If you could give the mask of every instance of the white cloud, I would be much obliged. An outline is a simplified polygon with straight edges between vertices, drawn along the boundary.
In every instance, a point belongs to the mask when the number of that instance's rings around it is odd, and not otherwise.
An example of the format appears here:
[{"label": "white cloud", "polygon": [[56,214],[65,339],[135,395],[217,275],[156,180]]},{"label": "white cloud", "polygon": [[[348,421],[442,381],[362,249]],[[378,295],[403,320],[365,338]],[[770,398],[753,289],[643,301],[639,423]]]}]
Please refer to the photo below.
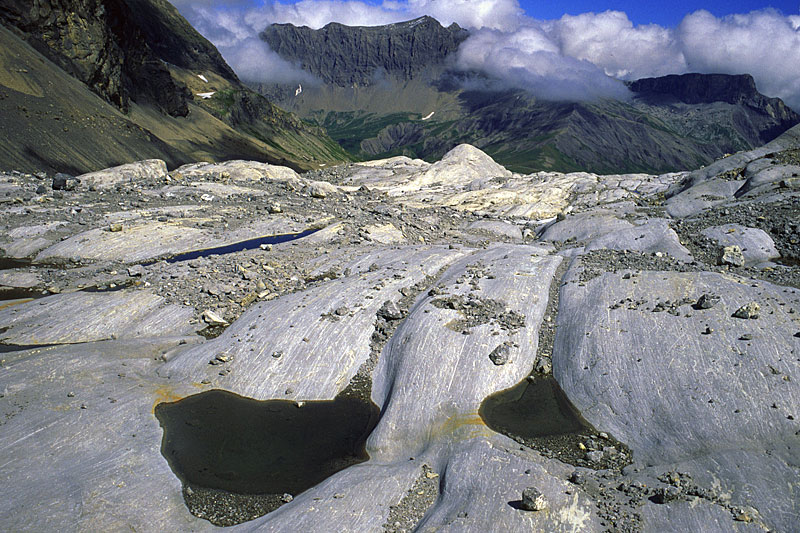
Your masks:
[{"label": "white cloud", "polygon": [[303,0],[294,4],[266,1],[260,7],[246,7],[247,0],[212,1],[172,0],[196,28],[219,47],[224,56],[244,79],[257,75],[262,79],[303,80],[303,74],[254,40],[269,23],[289,23],[319,28],[332,21],[350,25],[378,25],[401,21],[427,14],[447,25],[454,22],[471,30],[471,37],[461,46],[457,64],[464,69],[480,70],[513,86],[524,87],[543,97],[581,99],[620,95],[620,84],[612,78],[627,80],[687,72],[752,74],[763,94],[782,97],[788,104],[800,108],[800,15],[785,16],[773,9],[718,18],[705,11],[688,14],[677,28],[666,28],[656,25],[634,25],[623,12],[586,13],[543,22],[525,16],[517,0],[384,0],[382,4],[374,5],[355,0]]},{"label": "white cloud", "polygon": [[800,111],[800,30],[798,26],[798,17],[785,17],[775,10],[765,10],[742,15],[733,15],[718,19],[704,10],[688,15],[677,28],[677,38],[691,71],[737,74],[746,73],[753,75],[760,91],[771,96],[778,96]]},{"label": "white cloud", "polygon": [[507,33],[490,30],[478,30],[459,48],[457,67],[463,70],[483,72],[512,86],[525,89],[542,98],[554,100],[587,100],[605,97],[623,99],[628,98],[628,91],[622,83],[607,76],[600,68],[588,61],[563,55],[556,44],[541,31],[531,26],[512,33]]},{"label": "white cloud", "polygon": [[587,13],[575,16],[565,15],[559,20],[543,23],[552,39],[559,44],[562,55],[589,61],[601,68],[610,76],[625,79],[653,76],[683,71],[687,67],[671,30],[655,25],[634,26],[625,13],[617,11],[607,11],[599,14]]}]

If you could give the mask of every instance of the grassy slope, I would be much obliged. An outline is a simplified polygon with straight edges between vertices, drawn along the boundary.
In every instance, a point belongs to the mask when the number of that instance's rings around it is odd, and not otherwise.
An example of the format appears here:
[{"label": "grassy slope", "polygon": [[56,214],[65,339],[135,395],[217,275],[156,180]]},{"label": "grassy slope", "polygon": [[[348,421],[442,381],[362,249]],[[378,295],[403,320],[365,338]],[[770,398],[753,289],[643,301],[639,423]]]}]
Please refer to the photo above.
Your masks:
[{"label": "grassy slope", "polygon": [[[219,160],[243,158],[289,165],[300,170],[352,159],[341,147],[321,130],[263,101],[256,107],[264,113],[235,128],[227,123],[225,113],[214,114],[214,103],[195,97],[187,118],[168,117],[147,106],[133,105],[130,114],[125,115],[90,91],[87,87],[52,63],[4,27],[0,26],[0,129],[0,170],[59,171],[77,174],[142,159],[155,158],[164,159],[170,167],[197,160]],[[175,68],[172,75],[187,84],[193,93],[210,91],[194,73]],[[225,79],[207,72],[208,80],[236,92],[248,91]]]}]

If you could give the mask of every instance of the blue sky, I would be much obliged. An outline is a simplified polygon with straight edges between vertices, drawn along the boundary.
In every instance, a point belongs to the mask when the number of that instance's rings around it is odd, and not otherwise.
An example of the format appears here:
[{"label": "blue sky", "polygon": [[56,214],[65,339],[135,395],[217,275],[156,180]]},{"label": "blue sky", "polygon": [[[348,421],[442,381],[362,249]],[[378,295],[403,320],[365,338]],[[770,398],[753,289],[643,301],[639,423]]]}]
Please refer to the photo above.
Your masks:
[{"label": "blue sky", "polygon": [[640,0],[572,0],[568,2],[551,2],[532,0],[521,0],[520,4],[530,17],[542,19],[551,19],[560,18],[564,13],[575,15],[587,12],[600,12],[608,10],[625,11],[633,24],[647,24],[654,23],[664,26],[677,26],[685,15],[701,9],[707,10],[717,17],[737,13],[744,13],[769,7],[780,10],[784,15],[800,14],[800,0],[774,0],[770,1],[736,0],[673,0],[666,2],[644,2]]}]

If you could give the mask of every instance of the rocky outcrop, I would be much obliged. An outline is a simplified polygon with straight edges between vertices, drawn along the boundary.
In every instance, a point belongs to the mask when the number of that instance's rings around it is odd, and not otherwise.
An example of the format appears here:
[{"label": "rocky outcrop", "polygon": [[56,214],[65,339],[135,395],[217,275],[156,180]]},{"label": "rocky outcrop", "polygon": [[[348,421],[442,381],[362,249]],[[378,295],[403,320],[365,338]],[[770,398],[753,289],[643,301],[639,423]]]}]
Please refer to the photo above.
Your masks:
[{"label": "rocky outcrop", "polygon": [[440,69],[448,56],[456,51],[460,43],[468,37],[467,31],[454,24],[445,28],[428,15],[407,22],[371,27],[352,27],[333,22],[318,30],[286,24],[272,24],[261,33],[261,37],[274,51],[287,60],[300,63],[304,69],[325,82],[341,86],[362,86],[379,85],[383,77],[407,80],[423,74],[430,75],[432,70]]},{"label": "rocky outcrop", "polygon": [[160,59],[147,45],[148,39],[137,25],[130,22],[135,19],[130,8],[123,0],[85,0],[77,4],[60,0],[48,0],[31,4],[25,1],[5,0],[0,4],[0,15],[4,24],[15,28],[40,52],[90,87],[96,93],[122,110],[128,111],[130,99],[154,104],[171,116],[185,116],[188,112],[187,101],[189,93],[174,81]]},{"label": "rocky outcrop", "polygon": [[695,104],[721,102],[732,104],[742,104],[771,111],[771,115],[781,119],[789,119],[792,114],[791,110],[785,107],[779,99],[766,97],[758,92],[753,76],[746,74],[739,75],[690,73],[681,75],[669,75],[660,77],[639,79],[628,84],[631,91],[645,97],[657,95],[671,97],[680,102],[688,104]]},{"label": "rocky outcrop", "polygon": [[720,102],[754,111],[756,115],[767,116],[768,122],[760,126],[758,134],[759,145],[768,142],[800,122],[800,115],[785,105],[781,99],[768,97],[758,92],[754,79],[751,75],[703,74],[693,73],[641,79],[629,84],[629,88],[641,99],[658,104],[677,102],[693,105]]}]

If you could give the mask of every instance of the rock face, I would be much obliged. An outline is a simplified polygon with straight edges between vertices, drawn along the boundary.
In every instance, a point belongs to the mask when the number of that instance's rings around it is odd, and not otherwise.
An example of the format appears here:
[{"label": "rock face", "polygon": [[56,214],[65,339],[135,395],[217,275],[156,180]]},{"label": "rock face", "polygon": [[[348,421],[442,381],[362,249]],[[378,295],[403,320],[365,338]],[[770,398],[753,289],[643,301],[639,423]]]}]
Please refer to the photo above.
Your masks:
[{"label": "rock face", "polygon": [[168,70],[148,46],[146,36],[137,25],[129,23],[134,17],[131,8],[122,0],[105,1],[90,0],[76,4],[59,0],[48,0],[32,5],[27,1],[3,0],[0,6],[3,22],[17,28],[37,50],[85,83],[96,93],[125,112],[129,109],[131,99],[155,104],[169,115],[184,116],[188,113],[187,101],[189,94],[184,88],[176,84]]},{"label": "rock face", "polygon": [[300,62],[304,69],[328,83],[340,86],[369,86],[380,82],[382,77],[390,76],[405,80],[411,79],[436,68],[441,68],[446,58],[457,50],[459,44],[467,38],[468,32],[455,24],[445,28],[428,15],[407,22],[373,27],[352,27],[333,22],[318,30],[286,24],[272,24],[261,33],[261,38],[278,54],[291,61]]},{"label": "rock face", "polygon": [[666,96],[687,104],[695,104],[721,102],[732,104],[742,104],[763,109],[776,118],[787,121],[791,119],[797,120],[797,116],[778,99],[766,97],[758,92],[754,79],[751,75],[703,74],[670,75],[653,78],[644,78],[630,83],[628,88],[642,96]]},{"label": "rock face", "polygon": [[[435,164],[403,157],[346,165],[306,174],[258,162],[196,163],[165,174],[157,161],[106,169],[90,190],[85,175],[74,189],[38,191],[43,178],[18,172],[0,175],[0,295],[0,369],[1,529],[12,531],[214,531],[223,522],[236,531],[369,531],[581,531],[793,531],[797,524],[800,452],[800,271],[798,259],[800,192],[771,177],[738,195],[750,175],[779,174],[800,161],[797,129],[760,151],[738,154],[697,171],[661,175],[513,174],[474,146],[461,145]],[[306,414],[312,401],[342,399],[374,409],[372,430],[358,436],[368,456],[301,492],[277,487],[274,494],[242,494],[188,482],[159,425],[158,406],[213,391],[253,406]],[[231,482],[252,476],[252,464],[236,465],[239,455],[280,457],[287,435],[277,435],[278,448],[253,448],[275,426],[223,432],[214,454],[232,467],[216,473]],[[722,246],[739,246],[745,264],[717,262]],[[317,424],[303,425],[303,444],[326,445]],[[156,260],[218,244],[224,247],[186,260]],[[189,427],[209,428],[202,412],[181,420]],[[486,413],[487,402],[509,414],[502,424]],[[195,459],[198,470],[218,465]],[[228,408],[221,419],[242,414]]]}]

